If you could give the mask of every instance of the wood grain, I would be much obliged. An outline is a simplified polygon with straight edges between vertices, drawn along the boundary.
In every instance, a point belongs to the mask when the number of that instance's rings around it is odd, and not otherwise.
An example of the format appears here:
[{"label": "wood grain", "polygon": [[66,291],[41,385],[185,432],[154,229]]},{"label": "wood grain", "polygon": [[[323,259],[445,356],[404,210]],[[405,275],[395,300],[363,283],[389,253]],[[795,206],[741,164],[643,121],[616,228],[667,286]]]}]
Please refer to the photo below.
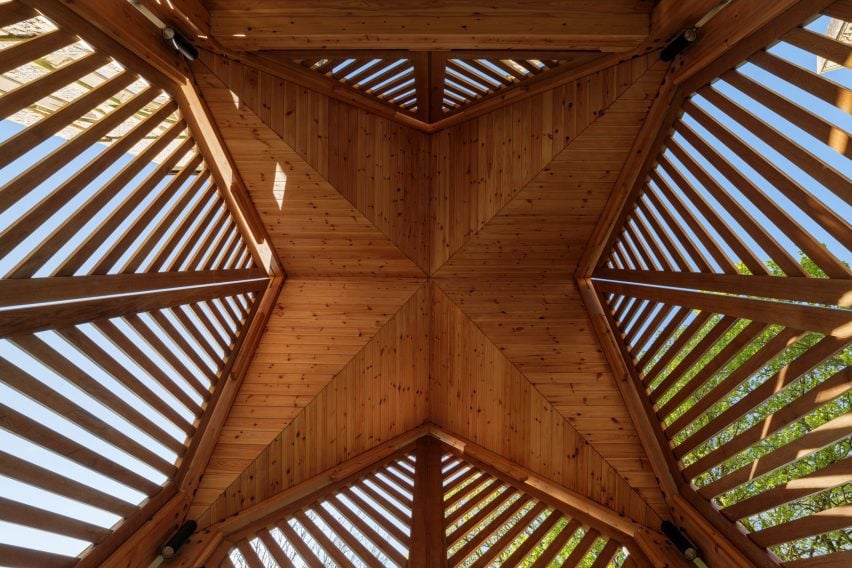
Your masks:
[{"label": "wood grain", "polygon": [[468,439],[542,476],[608,507],[641,524],[658,527],[659,517],[649,505],[558,412],[524,377],[518,370],[437,285],[432,284],[432,332],[430,404],[429,418],[438,426]]},{"label": "wood grain", "polygon": [[[427,267],[428,251],[427,226],[429,202],[428,167],[429,138],[426,134],[331,98],[325,95],[226,58],[204,54],[206,67],[197,67],[200,78],[207,73],[214,74],[233,94],[220,93],[220,100],[233,103],[233,98],[239,99],[242,121],[233,115],[226,125],[235,127],[248,126],[246,115],[253,112],[252,128],[261,123],[289,146],[292,152],[314,170],[311,181],[320,184],[324,180],[424,271]],[[234,136],[216,113],[224,134],[231,141]],[[291,174],[287,171],[288,187],[292,185]]]},{"label": "wood grain", "polygon": [[[269,444],[258,449],[257,458],[228,483],[225,489],[199,517],[199,525],[203,527],[220,520],[272,495],[299,483],[407,431],[411,430],[425,421],[427,412],[429,308],[428,286],[421,285],[413,296],[367,344],[342,369]],[[203,503],[198,500],[191,512],[200,514]]]}]

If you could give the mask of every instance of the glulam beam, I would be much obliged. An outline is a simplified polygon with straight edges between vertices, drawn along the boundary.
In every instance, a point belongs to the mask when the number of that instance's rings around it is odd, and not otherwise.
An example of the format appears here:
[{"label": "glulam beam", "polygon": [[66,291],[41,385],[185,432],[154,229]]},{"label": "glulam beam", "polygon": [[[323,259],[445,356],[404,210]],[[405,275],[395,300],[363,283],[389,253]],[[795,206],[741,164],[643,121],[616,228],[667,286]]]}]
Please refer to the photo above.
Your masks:
[{"label": "glulam beam", "polygon": [[320,7],[308,0],[297,0],[283,5],[273,0],[263,0],[249,3],[227,1],[210,3],[212,34],[225,48],[237,51],[254,51],[266,49],[305,49],[320,45],[325,47],[359,49],[380,45],[386,49],[546,49],[555,45],[563,49],[596,49],[618,51],[633,49],[648,36],[650,18],[644,5],[633,0],[611,0],[596,3],[514,2],[506,0],[480,5],[454,0],[425,8],[421,3],[408,0],[394,3],[368,2],[364,9],[354,10],[344,3],[326,3]]},{"label": "glulam beam", "polygon": [[848,307],[852,306],[852,293],[848,281],[841,279],[827,279],[783,277],[759,275],[719,274],[703,274],[685,272],[641,271],[601,268],[595,274],[596,278],[618,281],[639,283],[649,285],[703,291],[724,294],[736,294],[764,298],[770,298]]}]

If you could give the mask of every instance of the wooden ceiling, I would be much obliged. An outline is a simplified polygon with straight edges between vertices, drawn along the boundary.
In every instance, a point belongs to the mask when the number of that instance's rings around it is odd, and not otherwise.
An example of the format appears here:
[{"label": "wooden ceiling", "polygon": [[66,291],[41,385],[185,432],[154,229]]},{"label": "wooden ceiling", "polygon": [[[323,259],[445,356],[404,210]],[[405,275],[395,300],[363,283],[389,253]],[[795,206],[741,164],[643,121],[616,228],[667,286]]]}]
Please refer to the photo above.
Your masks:
[{"label": "wooden ceiling", "polygon": [[[704,292],[672,292],[659,286],[703,287],[717,276],[708,266],[697,266],[694,279],[664,279],[684,268],[697,225],[676,236],[657,228],[656,188],[668,158],[659,154],[671,131],[689,136],[679,111],[701,115],[688,96],[754,53],[795,27],[831,2],[780,1],[769,10],[761,1],[737,0],[702,30],[702,40],[672,65],[660,61],[658,47],[719,3],[622,0],[563,2],[498,2],[473,8],[466,2],[364,2],[355,9],[343,2],[174,2],[142,1],[147,8],[197,42],[201,56],[189,66],[149,37],[114,22],[148,23],[123,2],[21,0],[145,76],[174,96],[201,162],[211,169],[216,202],[207,219],[232,232],[204,241],[206,247],[246,247],[241,261],[264,280],[226,289],[209,285],[210,296],[166,296],[135,306],[92,304],[65,317],[70,324],[123,316],[142,334],[137,312],[251,291],[250,299],[195,308],[198,321],[235,319],[239,333],[220,340],[226,354],[207,397],[195,416],[199,430],[160,491],[114,531],[102,530],[81,565],[130,565],[155,556],[160,544],[185,519],[197,519],[201,529],[175,566],[236,546],[250,566],[258,563],[246,540],[283,519],[305,519],[305,508],[332,494],[317,492],[346,478],[363,485],[363,475],[405,455],[424,436],[445,441],[450,460],[464,458],[525,496],[555,498],[590,528],[577,551],[589,551],[598,532],[626,545],[639,565],[683,562],[662,544],[661,522],[673,521],[701,546],[709,562],[723,566],[774,565],[763,549],[787,535],[781,528],[750,540],[703,498],[691,488],[680,459],[692,445],[673,449],[655,403],[661,402],[634,349],[631,322],[642,317],[699,341],[699,323],[719,316],[720,324],[695,348],[702,353],[732,325],[750,325],[783,323],[790,334],[817,329],[802,323],[811,312],[780,305],[771,317],[743,297],[713,308]],[[820,361],[848,346],[848,318],[829,301],[818,329],[829,337],[812,349]],[[848,269],[831,256],[820,259],[839,283],[818,286],[830,297],[848,280]],[[48,312],[24,326],[22,317],[5,326],[19,335],[51,328]],[[787,38],[837,59],[841,51],[794,30]],[[815,217],[844,243],[849,233],[837,216],[821,209]],[[815,165],[811,173],[841,192],[848,180]],[[741,280],[712,280],[719,291],[756,289]],[[677,329],[679,312],[703,310],[688,330]],[[848,428],[847,415],[809,436],[819,444],[827,430]],[[802,127],[822,136],[826,126],[795,112]],[[847,368],[822,389],[833,397],[848,377]],[[813,296],[782,285],[779,297],[810,301]],[[849,13],[848,0],[827,8],[840,18]],[[17,3],[0,5],[0,17],[13,18]],[[809,255],[822,249],[799,230]],[[117,336],[124,352],[135,353],[131,339]],[[47,353],[30,337],[20,347]],[[661,278],[643,287],[639,271]],[[28,284],[11,288],[20,296],[35,290]],[[617,546],[601,544],[605,563]],[[543,499],[536,511],[563,506]],[[848,88],[836,104],[848,111]],[[844,521],[822,515],[820,527]]]},{"label": "wooden ceiling", "polygon": [[207,2],[202,5],[199,0],[171,3],[146,0],[143,4],[204,49],[229,56],[257,68],[428,132],[455,116],[469,115],[473,107],[494,108],[532,89],[545,90],[568,75],[580,76],[658,47],[709,10],[714,2],[703,0],[690,6],[655,8],[654,0],[617,0],[569,2],[499,1],[481,5],[460,0],[444,0],[427,5],[417,2],[361,2],[356,8],[344,2]]},{"label": "wooden ceiling", "polygon": [[[267,408],[277,379],[296,378],[299,390],[315,392],[345,368],[355,350],[371,343],[375,329],[409,298],[419,282],[432,281],[432,310],[437,299],[477,285],[487,273],[441,274],[441,255],[430,261],[426,251],[451,238],[462,256],[466,240],[474,247],[477,225],[460,232],[458,223],[449,232],[431,221],[430,210],[447,210],[468,218],[466,193],[433,193],[430,200],[422,200],[424,177],[411,170],[429,163],[428,137],[355,108],[347,108],[331,98],[307,99],[318,96],[287,82],[268,90],[256,88],[275,79],[220,56],[197,67],[195,77],[218,125],[256,203],[265,195],[281,191],[280,205],[259,208],[284,263],[291,267],[283,294],[244,386],[255,394],[240,398],[239,414],[232,414],[211,464],[213,475],[204,480],[192,510],[200,512],[212,502],[204,499],[228,488],[232,479],[253,461],[262,442],[268,442],[312,396],[281,398],[293,405],[291,410]],[[552,383],[548,400],[532,389],[549,414],[558,400],[572,437],[589,435],[606,447],[605,459],[616,460],[614,472],[631,479],[661,514],[665,514],[663,500],[595,340],[587,316],[573,288],[570,263],[560,269],[560,279],[547,282],[548,272],[533,262],[508,281],[496,283],[488,301],[513,300],[530,279],[543,282],[517,314],[526,325],[537,324],[527,338],[501,338],[519,347],[515,363],[510,350],[505,363],[512,367],[542,356],[552,357],[565,348],[564,356],[546,365],[528,366],[540,383]],[[479,193],[482,205],[492,200],[492,217],[500,200],[511,202],[511,195],[499,197],[492,192],[523,193],[524,186],[534,183],[532,159],[545,166],[553,154],[580,142],[597,115],[623,97],[625,106],[612,116],[635,116],[647,110],[663,74],[635,61],[571,85],[567,92],[583,91],[594,104],[578,109],[573,96],[549,94],[549,104],[565,126],[550,126],[534,135],[548,150],[534,149],[521,139],[506,153],[528,152],[507,164],[495,161],[492,171],[482,170],[483,180],[447,174],[446,186],[469,187]],[[586,178],[596,181],[601,195],[590,200],[585,190],[558,196],[566,204],[544,223],[577,225],[581,231],[547,233],[548,250],[579,248],[593,226],[594,212],[586,213],[586,206],[599,211],[615,178],[601,173],[618,169],[618,163],[604,162]],[[440,160],[450,162],[452,155],[466,156],[469,163],[486,165],[488,159],[467,128],[459,127],[448,132]],[[491,120],[497,129],[510,124],[512,116],[532,116],[532,109],[545,95],[497,112]],[[271,128],[259,117],[276,104],[277,92],[285,92],[283,111],[293,122]],[[572,403],[572,397],[580,392],[610,402],[595,419],[583,402]],[[315,108],[318,116],[345,116],[352,129],[330,128],[331,121],[316,121],[300,108]],[[497,240],[483,253],[499,267],[501,243]],[[280,189],[272,178],[277,163],[287,177]],[[604,97],[602,88],[621,79],[622,89]],[[560,296],[564,309],[540,311]],[[338,312],[334,308],[341,293],[349,295]],[[613,145],[605,129],[598,144]],[[483,349],[497,344],[478,335]],[[315,166],[314,179],[298,172]],[[343,185],[338,194],[324,179]],[[277,428],[268,426],[266,415],[275,416]],[[562,179],[571,180],[571,168],[565,167]],[[464,172],[470,167],[460,163],[453,171]],[[300,306],[317,306],[313,312],[302,312]],[[487,208],[480,223],[488,227]],[[616,435],[622,442],[606,446]],[[256,147],[245,138],[264,142]],[[433,368],[432,384],[439,380]],[[550,143],[554,127],[557,141]],[[522,420],[535,420],[524,412]],[[433,334],[431,344],[442,340]],[[627,129],[617,136],[631,136]]]}]

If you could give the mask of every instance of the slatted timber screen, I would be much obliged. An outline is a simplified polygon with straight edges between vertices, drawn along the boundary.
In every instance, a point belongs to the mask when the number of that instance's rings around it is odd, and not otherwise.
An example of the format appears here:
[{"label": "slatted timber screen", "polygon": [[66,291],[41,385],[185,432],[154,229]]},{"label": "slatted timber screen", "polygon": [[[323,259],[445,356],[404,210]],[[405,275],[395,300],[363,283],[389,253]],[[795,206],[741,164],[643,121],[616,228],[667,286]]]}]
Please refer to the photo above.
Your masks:
[{"label": "slatted timber screen", "polygon": [[442,112],[448,112],[457,110],[482,98],[528,80],[558,66],[561,61],[553,59],[546,59],[544,54],[542,59],[452,58],[447,59],[445,70]]},{"label": "slatted timber screen", "polygon": [[[405,450],[350,480],[345,480],[283,508],[280,512],[229,537],[234,544],[219,565],[237,568],[270,568],[276,566],[405,566],[416,552],[409,547],[417,539],[436,545],[441,541],[426,537],[425,532],[444,531],[447,563],[451,566],[548,566],[617,567],[625,563],[629,553],[619,542],[518,490],[512,482],[483,471],[449,449],[443,449],[435,442],[436,453]],[[444,523],[415,525],[413,518],[421,508],[437,510]],[[429,485],[429,456],[434,456],[437,490],[418,489],[418,479]],[[416,535],[418,525],[425,533]]]},{"label": "slatted timber screen", "polygon": [[491,566],[573,566],[590,567],[621,566],[627,557],[627,550],[616,541],[515,488],[510,482],[484,471],[448,450],[441,459],[444,516],[448,564],[452,566],[474,567]]},{"label": "slatted timber screen", "polygon": [[267,278],[257,266],[176,103],[167,92],[21,2],[0,3],[0,291],[0,563],[21,566],[70,566],[111,535],[115,528],[139,518],[142,507],[159,508],[157,500],[176,479],[223,382]]},{"label": "slatted timber screen", "polygon": [[415,470],[418,461],[413,453],[405,453],[359,478],[295,510],[289,511],[257,532],[237,542],[222,562],[221,566],[248,568],[284,566],[406,566],[409,554]]},{"label": "slatted timber screen", "polygon": [[418,112],[418,100],[415,82],[413,59],[394,57],[384,58],[356,57],[318,58],[317,57],[296,60],[302,65],[325,76],[329,77],[360,92],[370,95],[390,105],[413,115]]},{"label": "slatted timber screen", "polygon": [[[689,97],[646,182],[639,188],[607,255],[595,273],[595,282],[638,383],[686,482],[701,496],[711,501],[728,521],[741,524],[756,544],[770,550],[789,566],[803,566],[831,554],[852,550],[852,375],[849,367],[852,362],[852,282],[850,278],[852,133],[852,47],[823,33],[832,18],[852,19],[852,3],[843,0],[826,9],[822,16],[784,34],[779,41]],[[834,70],[818,74],[819,58],[834,62]]]}]

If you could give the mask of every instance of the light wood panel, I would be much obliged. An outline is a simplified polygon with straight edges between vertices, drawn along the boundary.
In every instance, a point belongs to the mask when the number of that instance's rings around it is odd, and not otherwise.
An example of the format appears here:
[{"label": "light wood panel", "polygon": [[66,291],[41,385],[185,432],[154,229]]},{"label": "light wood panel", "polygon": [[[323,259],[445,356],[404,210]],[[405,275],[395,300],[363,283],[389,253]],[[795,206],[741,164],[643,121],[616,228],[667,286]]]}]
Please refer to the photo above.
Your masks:
[{"label": "light wood panel", "polygon": [[437,283],[448,296],[500,350],[534,387],[600,454],[662,517],[668,515],[659,484],[649,464],[635,428],[591,327],[591,323],[573,281],[507,280],[435,279]]},{"label": "light wood panel", "polygon": [[608,365],[599,347],[571,274],[615,182],[633,140],[662,80],[665,68],[659,64],[645,71],[589,126],[575,138],[457,253],[436,275],[436,281],[550,403],[557,409],[660,514],[666,515],[664,499]]},{"label": "light wood panel", "polygon": [[[434,134],[432,142],[432,167],[433,171],[431,268],[434,273],[475,234],[488,234],[492,240],[505,236],[505,258],[493,260],[492,268],[501,272],[518,261],[517,251],[511,248],[550,238],[555,230],[570,233],[577,220],[560,219],[543,226],[535,224],[535,205],[542,205],[544,211],[554,214],[567,209],[552,210],[568,185],[577,194],[567,211],[577,214],[578,206],[592,209],[587,217],[578,216],[586,223],[594,223],[633,138],[650,101],[656,93],[662,76],[647,73],[651,56],[641,56]],[[536,246],[545,264],[554,269],[568,271],[562,250]],[[515,214],[523,217],[523,230],[508,225],[504,218],[495,218],[489,227],[484,227],[498,213],[515,206]],[[521,190],[537,182],[540,186],[536,202],[526,203],[520,199],[509,205]],[[614,103],[613,116],[601,128],[599,120]],[[569,146],[576,148],[576,153],[563,156],[559,153]],[[587,237],[578,235],[576,255]],[[552,171],[560,162],[563,166],[559,173]]]},{"label": "light wood panel", "polygon": [[194,498],[191,515],[202,512],[302,410],[367,344],[417,290],[419,282],[411,280],[363,280],[290,278],[285,283],[222,431]]},{"label": "light wood panel", "polygon": [[321,181],[326,181],[421,268],[426,270],[428,254],[428,165],[429,137],[423,133],[233,60],[204,53],[201,61],[240,99],[240,104],[254,113],[266,127],[276,134],[303,160],[313,168]]},{"label": "light wood panel", "polygon": [[346,200],[288,145],[241,102],[235,102],[233,96],[215,76],[200,69],[196,75],[202,92],[223,135],[236,165],[243,177],[253,202],[267,227],[285,270],[291,276],[392,276],[415,277],[422,276],[422,272],[363,215]]},{"label": "light wood panel", "polygon": [[381,46],[388,49],[468,49],[497,48],[508,49],[587,48],[617,51],[636,47],[648,34],[652,3],[647,0],[586,0],[570,2],[524,0],[516,1],[503,0],[479,5],[457,0],[444,0],[425,5],[414,0],[404,0],[391,3],[378,1],[362,2],[355,11],[346,2],[325,2],[321,6],[306,0],[288,2],[286,7],[273,0],[254,0],[247,2],[217,0],[210,3],[212,33],[226,48],[248,51],[266,49],[309,49],[317,46],[360,49]]},{"label": "light wood panel", "polygon": [[429,307],[429,289],[422,284],[414,295],[375,336],[295,418],[226,489],[199,518],[200,527],[207,526],[268,497],[308,479],[423,423],[427,414]]},{"label": "light wood panel", "polygon": [[432,284],[432,332],[430,404],[429,418],[438,426],[458,434],[543,476],[626,515],[637,522],[654,527],[658,526],[660,519],[648,504],[559,413],[524,377],[500,351],[452,301],[437,285]]}]

